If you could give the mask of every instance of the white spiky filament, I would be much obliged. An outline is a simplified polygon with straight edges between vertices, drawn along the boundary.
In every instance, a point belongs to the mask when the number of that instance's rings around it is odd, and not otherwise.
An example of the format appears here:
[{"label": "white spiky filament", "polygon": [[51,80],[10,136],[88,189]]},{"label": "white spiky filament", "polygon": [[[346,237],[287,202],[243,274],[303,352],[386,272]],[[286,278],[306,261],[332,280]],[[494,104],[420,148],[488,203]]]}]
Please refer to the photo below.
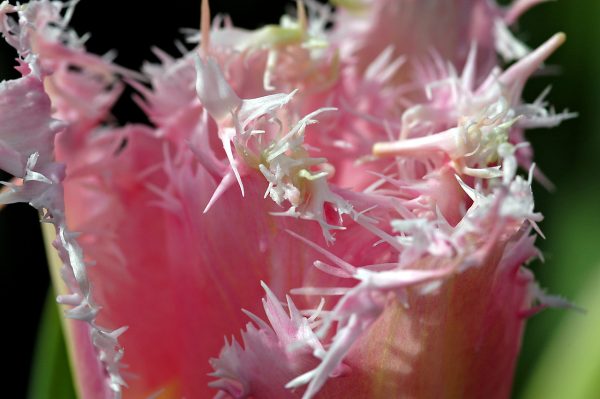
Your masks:
[{"label": "white spiky filament", "polygon": [[280,206],[286,201],[290,207],[285,211],[275,214],[317,221],[322,228],[325,238],[330,242],[334,240],[332,230],[344,228],[334,224],[327,217],[325,208],[331,205],[340,216],[352,213],[352,205],[330,190],[327,181],[328,176],[334,172],[324,158],[311,157],[309,151],[304,142],[305,132],[308,126],[317,123],[316,117],[325,112],[337,110],[333,108],[320,108],[293,123],[289,122],[293,115],[288,115],[287,105],[293,98],[297,91],[288,94],[280,93],[252,99],[239,99],[226,80],[224,75],[214,58],[195,56],[197,75],[196,90],[201,103],[217,123],[219,130],[218,134],[226,154],[229,167],[206,207],[206,213],[216,201],[233,183],[235,177],[244,196],[242,176],[250,170],[259,171],[265,178],[268,184],[265,194]]},{"label": "white spiky filament", "polygon": [[[253,313],[244,310],[244,312],[254,323],[248,323],[241,334],[244,347],[238,343],[236,339],[232,337],[230,343],[227,339],[219,357],[209,360],[216,372],[210,374],[218,379],[209,385],[216,388],[235,398],[244,398],[252,393],[252,385],[257,383],[251,376],[257,371],[240,366],[251,364],[258,366],[262,356],[268,351],[271,357],[282,361],[290,368],[284,371],[291,375],[295,372],[293,359],[303,358],[310,361],[315,358],[319,359],[326,353],[320,338],[314,333],[313,326],[315,320],[321,316],[322,300],[319,308],[305,312],[301,312],[288,295],[286,299],[287,312],[274,294],[264,282],[261,282],[267,298],[262,299],[264,311],[268,319],[268,323]],[[345,366],[341,365],[332,372],[338,375],[344,372]],[[305,313],[309,313],[309,317],[305,317]]]},{"label": "white spiky filament", "polygon": [[[544,100],[548,92],[548,88],[532,104],[521,104],[519,98],[524,81],[565,41],[565,35],[560,33],[555,35],[533,52],[529,53],[503,73],[495,68],[479,87],[474,87],[473,77],[475,73],[476,47],[472,47],[461,77],[456,76],[453,66],[448,66],[447,77],[442,80],[430,82],[425,86],[429,102],[415,105],[404,112],[402,119],[401,139],[397,141],[376,143],[373,148],[373,153],[379,157],[394,156],[420,158],[429,158],[443,152],[449,157],[458,173],[475,177],[488,179],[501,175],[496,163],[502,161],[502,147],[511,144],[518,148],[528,143],[510,143],[509,132],[513,126],[524,128],[537,127],[554,127],[564,120],[572,118],[577,115],[566,111],[557,114],[553,109],[548,109]],[[432,125],[455,125],[458,121],[458,126],[439,132],[428,132],[428,127]],[[438,95],[437,91],[441,91],[446,95]],[[441,98],[443,102],[438,102],[437,98]],[[452,101],[445,100],[449,96]]]}]

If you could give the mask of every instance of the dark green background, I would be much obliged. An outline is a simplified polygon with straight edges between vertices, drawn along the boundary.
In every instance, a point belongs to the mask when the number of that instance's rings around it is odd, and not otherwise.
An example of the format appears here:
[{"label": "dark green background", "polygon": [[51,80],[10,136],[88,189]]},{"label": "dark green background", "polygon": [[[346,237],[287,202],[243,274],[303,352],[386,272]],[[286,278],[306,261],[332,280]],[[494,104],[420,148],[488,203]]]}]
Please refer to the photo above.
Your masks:
[{"label": "dark green background", "polygon": [[[597,163],[600,157],[600,42],[600,0],[562,0],[541,5],[529,12],[520,20],[518,36],[533,48],[554,33],[561,30],[567,33],[567,42],[549,62],[560,66],[560,75],[535,78],[527,87],[525,98],[531,101],[550,83],[554,87],[548,99],[560,110],[566,108],[579,113],[579,117],[551,130],[529,131],[527,135],[536,152],[536,162],[558,187],[552,194],[539,186],[534,187],[537,209],[547,217],[541,225],[548,239],[537,241],[546,258],[546,263],[535,262],[531,266],[541,283],[551,292],[575,299],[583,286],[595,276],[600,268],[600,169]],[[35,337],[48,283],[36,213],[23,205],[16,205],[0,213],[0,252],[2,259],[0,280],[5,288],[1,290],[3,306],[2,328],[10,364],[9,375],[15,398],[23,397],[27,384]],[[171,1],[154,8],[149,1],[96,1],[86,0],[79,5],[73,23],[79,33],[92,32],[89,48],[101,54],[115,47],[119,52],[118,63],[137,69],[145,59],[152,59],[149,49],[152,44],[173,52],[179,27],[198,27],[199,1]],[[69,398],[72,394],[67,384],[54,384],[59,391],[47,391],[42,381],[61,381],[66,365],[56,328],[58,323],[55,311],[46,316],[42,325],[47,338],[40,343],[34,398]],[[527,328],[517,374],[515,393],[516,398],[527,383],[550,339],[568,311],[560,310],[547,310],[531,319]],[[276,1],[214,0],[212,6],[214,11],[228,11],[237,25],[252,27],[276,20],[290,2]],[[117,116],[124,120],[142,120],[143,116],[126,100],[118,103]],[[5,68],[11,64],[12,53],[6,47],[0,47],[2,76],[15,76]],[[600,359],[584,359],[566,360],[595,362],[600,380]],[[600,326],[588,326],[597,329],[600,338]],[[570,383],[566,375],[564,384]]]}]

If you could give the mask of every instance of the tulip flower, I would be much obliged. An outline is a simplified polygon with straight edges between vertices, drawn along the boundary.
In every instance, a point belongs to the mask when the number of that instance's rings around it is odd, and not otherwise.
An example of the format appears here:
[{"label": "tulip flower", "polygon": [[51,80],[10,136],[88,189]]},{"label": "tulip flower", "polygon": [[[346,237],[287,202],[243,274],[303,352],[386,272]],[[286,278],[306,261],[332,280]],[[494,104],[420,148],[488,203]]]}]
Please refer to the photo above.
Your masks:
[{"label": "tulip flower", "polygon": [[[533,51],[512,36],[511,25],[537,0],[517,0],[507,9],[485,0],[410,1],[406,0],[336,0],[336,9],[318,3],[297,1],[297,13],[256,31],[235,28],[228,17],[218,16],[211,23],[207,0],[202,3],[202,29],[190,33],[179,57],[155,50],[159,62],[136,72],[115,65],[110,57],[87,53],[83,39],[67,26],[76,4],[36,0],[20,5],[0,4],[0,28],[7,42],[17,50],[20,78],[0,83],[0,168],[16,177],[0,194],[1,203],[28,202],[40,211],[42,222],[54,226],[64,285],[57,300],[66,308],[67,331],[78,391],[82,398],[367,398],[508,397],[526,318],[546,306],[569,306],[567,302],[540,289],[526,263],[540,255],[534,245],[542,216],[535,211],[531,188],[532,178],[546,179],[534,166],[523,129],[554,126],[574,115],[547,107],[545,92],[531,104],[522,100],[522,87],[566,38],[559,32]],[[109,112],[126,84],[136,89],[135,101],[148,117],[148,124],[116,125]],[[502,69],[499,55],[512,65]]]}]

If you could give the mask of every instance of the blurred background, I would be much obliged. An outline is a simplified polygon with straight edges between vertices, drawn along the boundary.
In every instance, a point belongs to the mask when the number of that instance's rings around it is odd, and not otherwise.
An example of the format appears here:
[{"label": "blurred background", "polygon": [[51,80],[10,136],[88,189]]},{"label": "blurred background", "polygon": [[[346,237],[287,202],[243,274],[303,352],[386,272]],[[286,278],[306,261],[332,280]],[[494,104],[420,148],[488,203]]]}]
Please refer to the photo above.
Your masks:
[{"label": "blurred background", "polygon": [[[527,326],[517,372],[514,397],[527,399],[548,398],[591,399],[600,398],[600,237],[600,165],[595,163],[600,157],[600,26],[600,0],[563,0],[540,5],[529,12],[520,20],[518,37],[534,48],[558,30],[567,32],[567,43],[551,58],[550,63],[558,66],[558,75],[534,78],[526,88],[525,99],[531,101],[550,83],[553,87],[548,99],[560,111],[566,108],[579,113],[579,117],[551,130],[528,131],[527,136],[535,148],[537,164],[558,187],[552,193],[535,184],[536,208],[547,217],[540,225],[548,239],[538,241],[546,262],[536,261],[530,265],[541,284],[551,293],[566,297],[587,310],[586,315],[564,310],[547,310],[531,318]],[[9,364],[10,398],[67,399],[74,397],[59,321],[59,312],[53,302],[54,295],[49,288],[48,272],[36,212],[25,205],[11,205],[0,212],[1,291],[3,343],[8,349],[4,362]],[[153,7],[150,2],[129,1],[126,8],[117,0],[87,1],[79,5],[72,24],[80,34],[87,32],[93,34],[87,45],[92,52],[101,53],[114,49],[118,51],[117,63],[136,70],[144,60],[154,60],[149,48],[154,45],[175,54],[174,39],[181,38],[180,27],[198,28],[200,0],[172,0]],[[292,1],[212,0],[213,12],[228,12],[236,25],[251,28],[276,21]],[[6,45],[0,47],[0,77],[5,78],[17,77],[12,69],[14,54]],[[143,121],[143,115],[133,107],[126,94],[114,113],[123,120]]]}]

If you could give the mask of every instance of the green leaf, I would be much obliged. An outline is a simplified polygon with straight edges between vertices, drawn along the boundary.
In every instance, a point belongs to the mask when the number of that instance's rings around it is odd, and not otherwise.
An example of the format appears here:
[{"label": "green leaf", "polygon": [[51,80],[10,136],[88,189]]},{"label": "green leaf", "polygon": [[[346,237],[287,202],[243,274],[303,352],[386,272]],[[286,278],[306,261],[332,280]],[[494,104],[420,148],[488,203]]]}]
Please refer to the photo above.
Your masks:
[{"label": "green leaf", "polygon": [[39,330],[38,337],[31,372],[28,399],[76,399],[74,387],[60,319],[59,310],[55,300],[54,291],[50,289],[44,308]]},{"label": "green leaf", "polygon": [[583,315],[573,312],[564,319],[550,345],[544,353],[538,367],[535,370],[522,396],[523,399],[565,399],[582,399],[597,398],[600,391],[600,337],[600,284],[600,268],[574,302],[587,310],[587,314]]}]

